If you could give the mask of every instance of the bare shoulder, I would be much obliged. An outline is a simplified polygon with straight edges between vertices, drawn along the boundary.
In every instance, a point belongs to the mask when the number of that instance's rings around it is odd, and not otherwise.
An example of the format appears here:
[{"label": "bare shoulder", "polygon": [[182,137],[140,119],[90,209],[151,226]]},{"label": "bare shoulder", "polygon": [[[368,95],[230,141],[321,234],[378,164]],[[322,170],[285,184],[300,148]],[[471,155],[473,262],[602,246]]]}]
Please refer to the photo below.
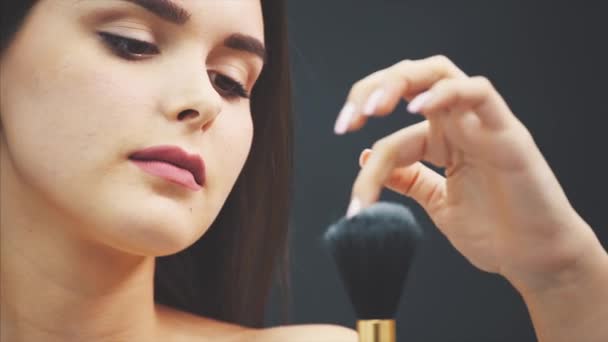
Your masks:
[{"label": "bare shoulder", "polygon": [[308,324],[304,325],[292,325],[275,327],[250,331],[249,341],[262,342],[281,342],[285,341],[296,342],[308,342],[312,341],[319,342],[358,342],[358,336],[355,330],[345,327],[336,325],[324,324]]},{"label": "bare shoulder", "polygon": [[222,342],[308,342],[312,341],[319,342],[358,342],[358,335],[354,330],[337,325],[323,324],[290,325],[259,329],[255,329],[199,316],[158,305],[157,308],[161,314],[162,319],[162,333],[158,340],[177,342],[203,342],[207,341]]},{"label": "bare shoulder", "polygon": [[160,331],[159,341],[185,342],[202,342],[206,341],[229,342],[242,342],[247,341],[247,336],[251,333],[252,329],[238,325],[192,314],[161,305],[157,305],[157,309],[160,315],[161,333]]}]

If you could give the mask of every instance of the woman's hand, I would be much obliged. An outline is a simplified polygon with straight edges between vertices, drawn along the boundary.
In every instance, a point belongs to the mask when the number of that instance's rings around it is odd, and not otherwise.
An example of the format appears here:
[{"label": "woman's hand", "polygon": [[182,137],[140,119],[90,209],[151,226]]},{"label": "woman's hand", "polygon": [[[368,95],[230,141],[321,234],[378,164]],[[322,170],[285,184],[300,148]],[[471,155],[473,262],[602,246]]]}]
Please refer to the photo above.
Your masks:
[{"label": "woman's hand", "polygon": [[[489,81],[483,77],[469,77],[444,56],[437,56],[417,61],[406,60],[374,73],[352,86],[347,102],[336,123],[336,134],[361,128],[370,116],[382,116],[392,112],[403,97],[409,101],[408,111],[422,114],[427,120],[402,129],[376,142],[371,150],[364,151],[359,159],[362,167],[354,185],[348,216],[377,200],[383,186],[413,198],[424,208],[437,226],[457,249],[474,265],[482,270],[501,274],[520,290],[537,291],[579,279],[588,265],[596,265],[601,258],[605,266],[606,255],[590,227],[577,215],[527,129],[515,116]],[[426,161],[445,169],[445,178],[420,162]]]}]

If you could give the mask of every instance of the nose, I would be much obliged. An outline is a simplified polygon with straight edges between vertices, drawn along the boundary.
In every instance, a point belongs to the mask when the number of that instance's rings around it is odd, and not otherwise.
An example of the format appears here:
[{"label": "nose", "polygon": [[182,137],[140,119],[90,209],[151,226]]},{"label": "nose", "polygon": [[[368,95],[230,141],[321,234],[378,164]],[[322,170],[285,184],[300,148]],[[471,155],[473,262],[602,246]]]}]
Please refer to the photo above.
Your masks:
[{"label": "nose", "polygon": [[205,130],[210,126],[222,109],[222,98],[214,88],[203,65],[199,64],[196,72],[183,68],[170,75],[170,82],[163,82],[168,85],[164,88],[162,111],[169,121],[174,122],[181,122],[189,127],[193,130]]}]

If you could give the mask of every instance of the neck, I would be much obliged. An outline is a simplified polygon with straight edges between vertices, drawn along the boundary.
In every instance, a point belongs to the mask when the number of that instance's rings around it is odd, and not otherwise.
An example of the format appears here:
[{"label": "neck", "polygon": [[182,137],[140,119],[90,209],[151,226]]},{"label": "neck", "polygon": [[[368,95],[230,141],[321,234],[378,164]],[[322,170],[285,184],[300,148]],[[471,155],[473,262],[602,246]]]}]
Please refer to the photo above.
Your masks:
[{"label": "neck", "polygon": [[76,232],[88,229],[68,220],[59,213],[41,204],[43,196],[33,196],[22,191],[25,187],[6,181],[7,169],[3,169],[0,190],[0,280],[0,341],[85,341],[118,340],[152,341],[158,326],[153,295],[154,257],[135,256],[86,239]]}]

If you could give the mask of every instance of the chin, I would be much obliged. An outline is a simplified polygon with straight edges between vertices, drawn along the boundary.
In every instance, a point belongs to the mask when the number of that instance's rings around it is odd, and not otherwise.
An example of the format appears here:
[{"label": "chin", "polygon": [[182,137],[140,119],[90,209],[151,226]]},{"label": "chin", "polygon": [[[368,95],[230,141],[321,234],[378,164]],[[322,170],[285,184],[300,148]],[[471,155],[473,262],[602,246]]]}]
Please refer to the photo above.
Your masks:
[{"label": "chin", "polygon": [[116,177],[108,177],[96,182],[85,180],[80,184],[90,184],[85,191],[79,191],[69,194],[62,194],[61,200],[78,219],[83,227],[91,227],[85,234],[92,240],[100,242],[117,250],[134,255],[147,256],[164,256],[178,253],[195,243],[208,229],[221,209],[222,199],[215,195],[203,192],[196,193],[196,196],[178,196],[170,191],[176,187],[161,187],[161,189],[169,189],[169,194],[146,182],[133,181],[119,173]]},{"label": "chin", "polygon": [[[94,231],[89,232],[92,238],[116,249],[133,255],[150,256],[163,256],[173,254],[185,249],[194,243],[205,233],[212,222],[213,218],[208,215],[209,211],[200,206],[191,211],[188,205],[174,201],[159,200],[153,197],[138,201],[134,199],[126,200],[122,197],[120,203],[115,202],[102,210],[100,205],[102,201],[98,202],[98,210],[94,213],[94,217],[86,217],[87,222],[96,222]],[[203,213],[196,216],[192,213]]]},{"label": "chin", "polygon": [[141,220],[125,219],[121,220],[122,223],[114,226],[115,231],[113,232],[114,238],[108,242],[115,248],[131,254],[145,256],[164,256],[177,253],[187,248],[199,239],[206,232],[207,227],[196,226],[189,222],[185,222],[178,220],[171,221],[159,219],[155,220],[155,215]]}]

